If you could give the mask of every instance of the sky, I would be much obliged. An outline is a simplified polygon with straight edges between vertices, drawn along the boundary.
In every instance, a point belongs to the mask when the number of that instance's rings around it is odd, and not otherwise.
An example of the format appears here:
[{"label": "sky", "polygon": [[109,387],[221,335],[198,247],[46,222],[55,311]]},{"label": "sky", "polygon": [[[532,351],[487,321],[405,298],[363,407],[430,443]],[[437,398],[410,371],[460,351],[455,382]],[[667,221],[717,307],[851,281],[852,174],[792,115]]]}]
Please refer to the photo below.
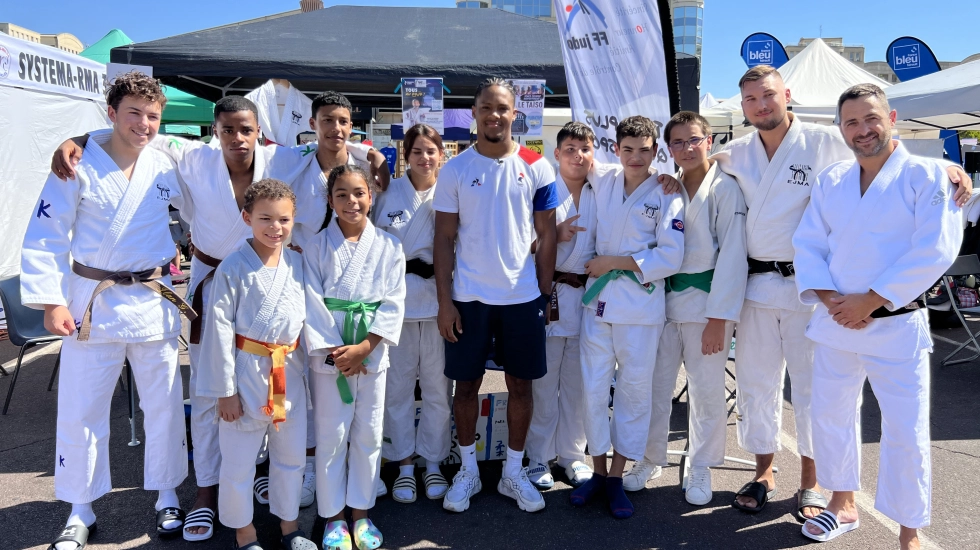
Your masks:
[{"label": "sky", "polygon": [[[886,47],[894,39],[907,35],[919,37],[929,45],[940,61],[958,61],[980,50],[980,41],[973,25],[980,20],[980,3],[975,0],[955,0],[951,2],[923,2],[919,0],[890,0],[886,2],[851,0],[705,0],[703,37],[701,93],[710,92],[719,99],[737,94],[737,81],[746,68],[739,55],[739,48],[745,37],[754,32],[769,32],[786,45],[795,44],[803,37],[843,37],[845,44],[864,45],[868,61],[884,60]],[[71,32],[87,44],[94,43],[114,28],[120,28],[137,43],[296,9],[299,0],[237,0],[231,1],[171,0],[167,2],[147,2],[143,0],[45,0],[43,9],[37,9],[37,2],[9,1],[0,14],[0,20],[17,24],[42,33]],[[455,7],[455,0],[325,0],[324,5],[359,5]],[[385,28],[354,30],[356,34],[372,40],[384,40]]]}]

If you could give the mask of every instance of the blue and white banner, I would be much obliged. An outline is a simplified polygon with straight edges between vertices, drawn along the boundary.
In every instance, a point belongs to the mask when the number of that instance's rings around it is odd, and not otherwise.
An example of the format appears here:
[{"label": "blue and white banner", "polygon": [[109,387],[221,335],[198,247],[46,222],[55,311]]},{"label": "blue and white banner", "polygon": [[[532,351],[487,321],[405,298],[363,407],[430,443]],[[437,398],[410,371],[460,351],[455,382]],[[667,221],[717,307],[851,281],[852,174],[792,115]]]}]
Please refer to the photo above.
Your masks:
[{"label": "blue and white banner", "polygon": [[[596,134],[596,160],[602,162],[617,162],[614,150],[616,124],[629,116],[642,115],[653,120],[661,130],[671,116],[662,29],[656,0],[554,0],[555,9],[562,45],[567,84],[573,119],[590,125]],[[673,169],[661,136],[655,167],[663,173],[671,173]]]},{"label": "blue and white banner", "polygon": [[5,34],[0,34],[0,85],[4,85],[32,89],[105,102],[106,70],[104,65],[56,48],[11,37]]},{"label": "blue and white banner", "polygon": [[746,38],[743,42],[741,47],[740,54],[748,67],[751,68],[760,65],[770,65],[777,69],[788,61],[788,57],[783,46],[780,41],[773,36],[767,33],[754,33]]}]

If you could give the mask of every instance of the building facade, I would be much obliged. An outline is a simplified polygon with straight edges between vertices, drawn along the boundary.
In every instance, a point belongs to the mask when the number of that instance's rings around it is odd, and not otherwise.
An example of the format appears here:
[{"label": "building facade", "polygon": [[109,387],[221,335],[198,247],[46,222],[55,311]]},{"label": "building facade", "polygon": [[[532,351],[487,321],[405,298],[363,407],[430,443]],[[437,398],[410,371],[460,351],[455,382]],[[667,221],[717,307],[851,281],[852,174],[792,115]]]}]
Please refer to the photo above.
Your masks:
[{"label": "building facade", "polygon": [[704,0],[670,0],[675,50],[695,56],[700,62],[702,47]]},{"label": "building facade", "polygon": [[0,23],[0,33],[31,42],[38,43],[54,47],[73,54],[79,54],[85,47],[79,39],[70,33],[44,34],[10,23]]}]

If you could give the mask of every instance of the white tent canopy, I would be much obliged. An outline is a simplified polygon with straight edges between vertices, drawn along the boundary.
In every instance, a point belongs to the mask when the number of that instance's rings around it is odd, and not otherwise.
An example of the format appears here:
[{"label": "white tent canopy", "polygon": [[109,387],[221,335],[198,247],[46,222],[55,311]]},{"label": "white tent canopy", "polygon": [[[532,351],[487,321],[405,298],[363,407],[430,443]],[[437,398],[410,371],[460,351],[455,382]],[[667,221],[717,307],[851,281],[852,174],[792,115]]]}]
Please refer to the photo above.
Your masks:
[{"label": "white tent canopy", "polygon": [[897,111],[900,120],[899,127],[910,129],[929,129],[980,130],[980,59],[895,85],[886,90],[890,106]]},{"label": "white tent canopy", "polygon": [[[827,124],[833,124],[837,101],[841,93],[848,88],[859,83],[872,83],[884,88],[889,87],[888,83],[848,61],[828,46],[821,39],[817,39],[778,69],[791,94],[791,108],[795,115],[806,121]],[[702,112],[717,131],[731,126],[735,137],[749,132],[752,127],[744,127],[740,95],[735,95],[712,108]]]},{"label": "white tent canopy", "polygon": [[699,101],[699,107],[702,112],[708,109],[710,109],[722,102],[718,100],[709,92],[702,96]]}]

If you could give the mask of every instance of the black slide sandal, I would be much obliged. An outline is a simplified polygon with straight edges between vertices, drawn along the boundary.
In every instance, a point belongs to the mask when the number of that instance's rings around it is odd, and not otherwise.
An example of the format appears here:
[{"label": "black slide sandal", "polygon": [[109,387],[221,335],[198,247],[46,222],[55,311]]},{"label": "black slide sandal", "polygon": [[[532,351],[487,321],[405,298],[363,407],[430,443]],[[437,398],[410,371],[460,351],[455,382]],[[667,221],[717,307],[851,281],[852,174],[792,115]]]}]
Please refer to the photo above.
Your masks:
[{"label": "black slide sandal", "polygon": [[[757,481],[753,481],[743,486],[738,492],[732,502],[733,507],[744,512],[755,514],[762,511],[768,502],[776,493],[776,489],[772,489],[771,491],[767,491],[766,485]],[[738,496],[746,496],[755,499],[757,503],[757,507],[750,507],[740,504],[737,499]]]},{"label": "black slide sandal", "polygon": [[809,507],[821,508],[821,512],[826,509],[828,505],[828,500],[820,492],[810,489],[802,489],[797,493],[798,505],[796,516],[798,522],[805,523],[809,518],[803,515],[803,509]]},{"label": "black slide sandal", "polygon": [[[171,537],[179,535],[183,530],[186,514],[181,508],[169,507],[158,511],[156,515],[157,534],[161,537]],[[181,522],[178,526],[170,528],[163,528],[164,523],[170,521],[177,521]]]},{"label": "black slide sandal", "polygon": [[56,544],[64,542],[74,542],[77,546],[76,550],[82,550],[87,545],[88,539],[96,534],[97,528],[97,523],[93,523],[92,525],[87,527],[80,524],[72,525],[65,527],[59,536],[56,540],[49,545],[48,550],[56,550]]}]

